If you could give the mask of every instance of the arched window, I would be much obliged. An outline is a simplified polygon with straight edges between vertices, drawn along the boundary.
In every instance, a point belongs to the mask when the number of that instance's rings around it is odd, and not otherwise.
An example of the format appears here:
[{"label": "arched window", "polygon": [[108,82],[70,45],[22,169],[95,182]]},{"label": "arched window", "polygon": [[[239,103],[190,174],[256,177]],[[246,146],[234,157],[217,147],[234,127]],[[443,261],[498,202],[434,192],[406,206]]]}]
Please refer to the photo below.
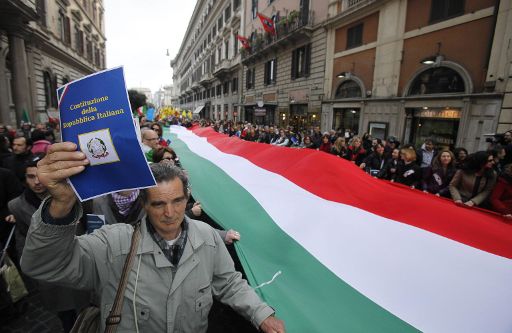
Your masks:
[{"label": "arched window", "polygon": [[408,95],[443,94],[444,93],[455,93],[464,92],[465,90],[464,80],[458,72],[450,68],[441,66],[441,67],[430,68],[422,72],[415,78],[410,87]]},{"label": "arched window", "polygon": [[353,80],[346,80],[340,84],[336,91],[335,96],[336,99],[343,98],[353,98],[362,97],[362,93],[361,88],[358,83]]}]

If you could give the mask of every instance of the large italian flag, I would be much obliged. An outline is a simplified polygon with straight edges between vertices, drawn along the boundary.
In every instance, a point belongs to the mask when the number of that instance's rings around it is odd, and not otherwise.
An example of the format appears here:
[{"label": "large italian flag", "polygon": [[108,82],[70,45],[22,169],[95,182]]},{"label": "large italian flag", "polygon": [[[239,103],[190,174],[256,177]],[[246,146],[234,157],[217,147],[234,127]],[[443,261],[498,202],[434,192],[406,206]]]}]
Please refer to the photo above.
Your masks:
[{"label": "large italian flag", "polygon": [[507,224],[499,217],[475,210],[456,206],[450,201],[370,177],[345,160],[317,151],[285,148],[244,141],[217,133],[210,128],[187,129],[173,125],[170,132],[172,143],[190,177],[193,194],[210,216],[225,228],[233,228],[241,232],[242,240],[235,245],[252,287],[259,286],[257,290],[263,299],[276,309],[277,315],[285,321],[288,332],[320,333],[349,332],[512,332],[512,225]]}]

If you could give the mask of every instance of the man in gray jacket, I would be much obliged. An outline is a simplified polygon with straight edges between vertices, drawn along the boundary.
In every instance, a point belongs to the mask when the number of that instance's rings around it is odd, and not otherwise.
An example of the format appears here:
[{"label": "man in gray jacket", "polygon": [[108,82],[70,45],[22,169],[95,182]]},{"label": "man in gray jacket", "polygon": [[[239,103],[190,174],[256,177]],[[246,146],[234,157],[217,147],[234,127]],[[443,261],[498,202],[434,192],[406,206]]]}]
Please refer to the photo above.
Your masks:
[{"label": "man in gray jacket", "polygon": [[[184,173],[178,168],[154,163],[151,167],[158,186],[144,190],[142,195],[147,217],[141,221],[141,238],[125,293],[121,321],[116,332],[206,332],[208,324],[208,313],[211,307],[213,297],[230,306],[264,332],[284,332],[284,323],[273,316],[274,310],[260,300],[254,291],[234,268],[233,263],[218,233],[208,225],[185,217],[185,209],[188,196],[188,181]],[[89,235],[74,237],[74,230],[82,211],[71,188],[66,182],[66,178],[83,171],[88,161],[83,153],[76,151],[76,144],[65,142],[51,146],[46,157],[38,165],[38,179],[47,187],[52,197],[44,201],[33,217],[22,258],[22,268],[25,273],[35,278],[94,291],[101,296],[102,329],[113,302],[125,259],[129,251],[133,226],[126,224],[107,225]]]}]

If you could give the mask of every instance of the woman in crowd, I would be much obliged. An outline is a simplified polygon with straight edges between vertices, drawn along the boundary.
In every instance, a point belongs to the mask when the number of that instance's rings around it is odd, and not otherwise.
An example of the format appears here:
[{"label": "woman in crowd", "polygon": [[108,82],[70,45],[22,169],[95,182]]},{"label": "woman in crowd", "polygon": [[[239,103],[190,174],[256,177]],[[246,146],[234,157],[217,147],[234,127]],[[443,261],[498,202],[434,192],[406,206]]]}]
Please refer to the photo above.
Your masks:
[{"label": "woman in crowd", "polygon": [[462,169],[458,170],[450,183],[449,188],[451,196],[455,203],[460,204],[464,204],[468,206],[481,206],[487,199],[490,195],[493,188],[496,182],[496,174],[493,169],[494,163],[494,158],[489,152],[483,151],[479,151],[469,155],[466,160]]},{"label": "woman in crowd", "polygon": [[398,164],[395,175],[393,181],[409,186],[412,188],[416,188],[420,185],[421,179],[421,170],[419,164],[415,163],[416,159],[416,153],[414,149],[410,148],[402,148],[400,151],[401,160]]},{"label": "woman in crowd", "polygon": [[164,139],[163,138],[163,130],[162,125],[156,122],[151,125],[151,129],[153,130],[157,133],[158,137],[159,145],[162,147],[167,147],[168,145],[167,141]]},{"label": "woman in crowd", "polygon": [[324,134],[322,137],[321,144],[318,150],[321,151],[328,153],[332,152],[331,151],[331,146],[330,137],[328,134]]},{"label": "woman in crowd", "polygon": [[181,165],[179,159],[173,149],[169,147],[163,147],[156,149],[153,154],[153,162],[156,163],[169,163],[176,166],[181,167]]},{"label": "woman in crowd", "polygon": [[347,157],[348,160],[354,163],[358,166],[363,162],[365,157],[366,157],[366,151],[362,146],[362,141],[360,137],[354,136],[352,139],[352,143],[349,147]]},{"label": "woman in crowd", "polygon": [[508,164],[503,167],[502,173],[498,179],[495,187],[492,192],[490,199],[490,202],[493,210],[501,214],[510,219],[512,219],[512,164]]},{"label": "woman in crowd", "polygon": [[346,146],[346,142],[344,137],[338,137],[335,141],[331,148],[331,154],[339,156],[339,157],[347,159],[348,150]]},{"label": "woman in crowd", "polygon": [[400,161],[400,151],[398,148],[394,148],[391,152],[391,156],[385,163],[383,167],[379,173],[377,174],[377,178],[383,179],[390,180],[394,179],[398,165]]},{"label": "woman in crowd", "polygon": [[305,135],[303,141],[299,147],[302,148],[317,149],[312,141],[311,136],[307,135]]},{"label": "woman in crowd", "polygon": [[459,148],[455,148],[453,152],[455,157],[455,165],[457,169],[461,169],[463,166],[468,155],[468,151],[465,148],[461,147],[457,147]]},{"label": "woman in crowd", "polygon": [[432,163],[432,166],[428,167],[423,170],[423,180],[422,185],[424,191],[440,196],[450,198],[449,185],[457,170],[455,166],[455,156],[450,150],[443,150],[437,154]]},{"label": "woman in crowd", "polygon": [[384,147],[381,143],[377,143],[374,147],[374,151],[367,157],[365,159],[363,163],[361,163],[359,167],[364,170],[368,173],[373,176],[377,176],[384,166],[385,162],[384,153]]}]

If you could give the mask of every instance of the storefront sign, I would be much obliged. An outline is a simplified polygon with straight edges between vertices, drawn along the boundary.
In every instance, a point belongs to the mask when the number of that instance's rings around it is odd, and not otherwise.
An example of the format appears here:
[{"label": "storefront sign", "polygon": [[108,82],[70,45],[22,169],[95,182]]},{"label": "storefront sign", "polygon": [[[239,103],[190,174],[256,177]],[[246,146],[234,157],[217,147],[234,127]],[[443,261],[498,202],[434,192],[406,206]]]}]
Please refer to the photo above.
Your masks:
[{"label": "storefront sign", "polygon": [[461,110],[448,109],[446,110],[422,110],[418,113],[417,111],[415,115],[415,116],[423,118],[436,118],[455,119],[459,119],[461,116]]},{"label": "storefront sign", "polygon": [[254,116],[265,116],[266,114],[266,108],[255,108],[254,111]]}]

